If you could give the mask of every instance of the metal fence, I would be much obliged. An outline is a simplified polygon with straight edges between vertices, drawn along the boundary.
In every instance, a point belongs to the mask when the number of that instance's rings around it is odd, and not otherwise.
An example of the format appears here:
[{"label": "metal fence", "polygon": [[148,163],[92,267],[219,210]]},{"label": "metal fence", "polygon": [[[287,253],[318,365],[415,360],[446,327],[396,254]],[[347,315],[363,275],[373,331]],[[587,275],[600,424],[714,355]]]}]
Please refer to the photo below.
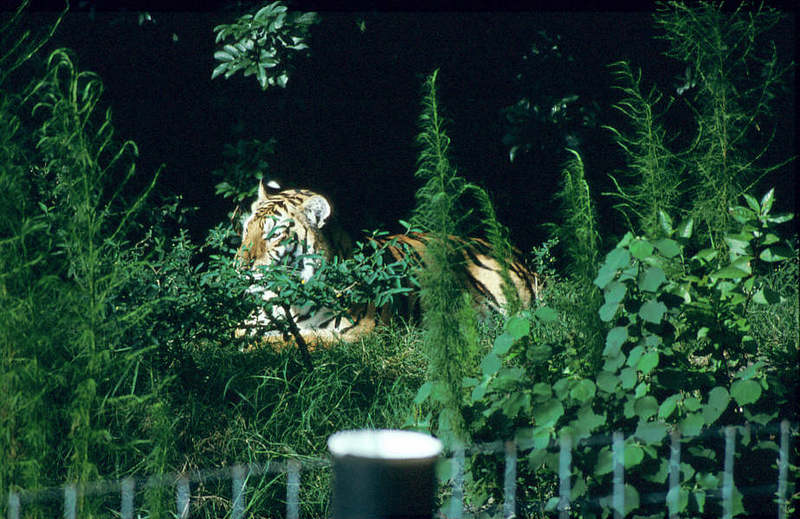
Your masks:
[{"label": "metal fence", "polygon": [[[328,459],[293,460],[243,464],[216,469],[154,475],[147,478],[129,478],[111,481],[105,480],[78,486],[69,484],[59,487],[8,492],[7,519],[19,519],[26,506],[38,503],[61,503],[64,519],[76,519],[78,497],[119,495],[119,516],[123,519],[134,519],[136,506],[135,497],[137,490],[159,487],[174,489],[175,516],[183,519],[190,518],[191,484],[231,480],[231,519],[245,518],[247,481],[252,477],[269,473],[286,475],[286,519],[300,518],[300,487],[302,471],[330,467]],[[518,483],[517,479],[518,447],[514,441],[495,441],[455,449],[448,454],[455,467],[449,490],[450,494],[449,504],[439,512],[439,518],[462,519],[469,516],[465,508],[464,473],[466,457],[479,454],[500,455],[504,459],[503,483],[503,501],[496,513],[504,518],[516,517],[519,504],[517,497]],[[738,489],[745,495],[748,491],[775,495],[774,515],[779,519],[787,519],[789,457],[791,436],[797,433],[797,426],[785,420],[772,429],[762,427],[758,430],[780,436],[775,479],[758,487]],[[610,504],[616,518],[621,518],[625,505],[624,433],[617,433],[593,436],[580,444],[596,447],[610,445],[613,459],[613,476],[609,495],[605,498]],[[678,488],[680,484],[680,472],[682,437],[678,431],[669,436],[670,455],[667,488],[662,492],[639,495],[641,502],[665,504],[669,519],[678,517]],[[701,438],[720,434],[724,441],[724,449],[722,486],[718,496],[725,519],[733,518],[734,461],[736,448],[736,427],[731,426],[720,429],[710,429],[701,434]],[[550,447],[558,450],[558,504],[553,514],[562,519],[569,518],[573,508],[571,483],[573,443],[570,437],[562,436]],[[773,515],[764,510],[759,510],[759,516]]]}]

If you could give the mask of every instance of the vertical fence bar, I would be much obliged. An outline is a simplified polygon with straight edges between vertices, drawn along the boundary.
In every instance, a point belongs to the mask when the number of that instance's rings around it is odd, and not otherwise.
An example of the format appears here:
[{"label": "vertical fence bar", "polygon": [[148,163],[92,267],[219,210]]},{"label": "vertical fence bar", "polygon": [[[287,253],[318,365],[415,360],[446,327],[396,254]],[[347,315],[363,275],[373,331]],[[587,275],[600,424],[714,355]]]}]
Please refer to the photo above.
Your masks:
[{"label": "vertical fence bar", "polygon": [[732,425],[724,428],[725,442],[724,467],[722,491],[722,497],[723,519],[732,519],[733,476],[734,455],[735,445],[735,429]]},{"label": "vertical fence bar", "polygon": [[778,504],[778,519],[786,519],[787,498],[786,500],[787,487],[789,444],[789,424],[788,420],[783,420],[780,425],[781,436],[780,443],[780,449],[778,463],[778,467],[779,471],[777,496]]},{"label": "vertical fence bar", "polygon": [[8,499],[8,513],[7,515],[8,519],[19,519],[20,507],[20,495],[16,492],[10,491]]},{"label": "vertical fence bar", "polygon": [[669,519],[677,519],[679,512],[680,473],[681,436],[679,431],[676,429],[670,433],[670,449],[669,472],[669,487],[667,495],[667,502],[669,513]]},{"label": "vertical fence bar", "polygon": [[135,483],[134,479],[129,477],[121,481],[121,500],[120,511],[121,519],[133,519],[134,509],[134,499]]},{"label": "vertical fence bar", "polygon": [[287,519],[299,519],[299,501],[300,479],[301,463],[295,460],[289,460],[287,463],[287,500],[286,504],[287,510]]},{"label": "vertical fence bar", "polygon": [[190,497],[190,487],[188,478],[184,475],[179,477],[176,487],[176,503],[177,517],[180,519],[187,519],[189,515]]},{"label": "vertical fence bar", "polygon": [[64,488],[64,519],[75,519],[76,517],[77,494],[76,485],[66,485]]},{"label": "vertical fence bar", "polygon": [[452,494],[450,501],[450,510],[444,515],[449,518],[454,519],[462,519],[464,507],[464,494],[463,490],[465,463],[465,451],[463,446],[459,446],[454,451],[453,461],[455,462],[455,474],[453,479]]},{"label": "vertical fence bar", "polygon": [[570,435],[563,435],[560,439],[559,466],[559,502],[558,507],[559,515],[559,519],[568,519],[570,514],[571,486],[571,452],[572,444]]},{"label": "vertical fence bar", "polygon": [[612,504],[615,519],[622,519],[624,515],[624,436],[622,432],[614,432],[612,438],[613,479],[613,487]]},{"label": "vertical fence bar", "polygon": [[246,469],[242,465],[236,464],[231,469],[232,501],[232,506],[231,519],[240,519],[244,516],[245,502]]},{"label": "vertical fence bar", "polygon": [[504,495],[503,514],[504,518],[511,518],[516,516],[516,489],[517,467],[517,451],[515,441],[507,441],[504,443],[505,457],[504,484]]}]

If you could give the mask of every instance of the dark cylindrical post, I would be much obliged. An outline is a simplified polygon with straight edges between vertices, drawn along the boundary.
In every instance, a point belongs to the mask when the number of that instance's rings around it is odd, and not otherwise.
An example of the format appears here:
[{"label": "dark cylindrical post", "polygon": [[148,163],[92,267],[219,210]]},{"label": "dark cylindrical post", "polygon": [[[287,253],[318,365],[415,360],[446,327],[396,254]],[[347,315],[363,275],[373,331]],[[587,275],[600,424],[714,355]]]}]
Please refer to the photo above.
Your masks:
[{"label": "dark cylindrical post", "polygon": [[333,495],[332,502],[334,519],[371,519],[430,518],[434,516],[436,482],[435,465],[442,448],[440,441],[426,434],[395,430],[358,430],[337,432],[328,439],[328,446],[333,458]]}]

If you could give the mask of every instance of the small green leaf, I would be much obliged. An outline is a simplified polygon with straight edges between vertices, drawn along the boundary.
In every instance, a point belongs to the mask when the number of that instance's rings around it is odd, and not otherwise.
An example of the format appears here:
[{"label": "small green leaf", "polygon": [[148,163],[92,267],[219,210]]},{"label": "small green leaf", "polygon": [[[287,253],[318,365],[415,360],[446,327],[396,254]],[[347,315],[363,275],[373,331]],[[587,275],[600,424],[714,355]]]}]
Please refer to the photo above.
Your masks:
[{"label": "small green leaf", "polygon": [[770,212],[773,205],[774,199],[774,187],[765,194],[761,200],[760,204],[760,208],[759,215],[766,215]]},{"label": "small green leaf", "polygon": [[693,233],[693,218],[689,218],[683,221],[678,227],[677,232],[679,238],[686,240],[690,239]]},{"label": "small green leaf", "polygon": [[534,313],[535,317],[542,322],[555,322],[558,318],[558,313],[554,310],[546,306],[540,306]]},{"label": "small green leaf", "polygon": [[681,433],[685,436],[696,436],[700,433],[705,422],[705,421],[701,413],[690,413],[680,423],[680,427]]},{"label": "small green leaf", "polygon": [[792,250],[783,245],[774,245],[765,249],[759,254],[759,258],[766,262],[777,262],[786,260],[792,257]]},{"label": "small green leaf", "polygon": [[555,399],[535,404],[533,406],[532,414],[536,425],[542,427],[552,427],[564,413],[564,408],[560,401]]},{"label": "small green leaf", "polygon": [[726,389],[718,386],[712,389],[709,393],[708,403],[703,406],[702,413],[706,424],[710,425],[717,421],[726,409],[730,400],[730,397]]},{"label": "small green leaf", "polygon": [[624,465],[626,469],[632,467],[638,466],[642,461],[644,457],[644,453],[643,449],[639,446],[634,444],[626,444],[624,448]]},{"label": "small green leaf", "polygon": [[657,266],[651,266],[644,271],[640,279],[639,288],[644,291],[652,292],[656,292],[661,285],[666,282],[666,277],[663,270]]},{"label": "small green leaf", "polygon": [[224,51],[219,50],[221,51],[216,51],[214,54],[214,58],[219,61],[228,62],[233,61],[234,57],[230,54]]},{"label": "small green leaf", "polygon": [[608,446],[604,446],[598,454],[597,462],[595,463],[594,474],[596,476],[601,476],[610,473],[613,469],[613,454],[611,450]]},{"label": "small green leaf", "polygon": [[634,405],[634,410],[637,416],[639,416],[642,420],[646,420],[657,414],[659,406],[656,398],[650,395],[648,395],[638,399],[637,399]]},{"label": "small green leaf", "polygon": [[616,314],[617,310],[619,307],[619,303],[604,303],[598,311],[600,319],[604,322],[608,322],[612,320]]},{"label": "small green leaf", "polygon": [[656,351],[650,351],[643,355],[636,368],[644,375],[648,374],[658,365],[659,361],[659,353]]},{"label": "small green leaf", "polygon": [[668,238],[664,238],[659,240],[655,242],[655,246],[662,255],[667,258],[671,258],[680,254],[681,252],[681,246],[674,240]]},{"label": "small green leaf", "polygon": [[620,373],[620,378],[623,389],[631,389],[635,385],[637,381],[637,377],[636,372],[633,368],[627,367],[622,369]]},{"label": "small green leaf", "polygon": [[632,241],[630,248],[631,253],[635,258],[640,259],[644,259],[651,256],[653,254],[654,248],[652,244],[647,241],[638,239]]},{"label": "small green leaf", "polygon": [[579,402],[584,403],[593,398],[596,392],[596,386],[591,380],[585,379],[579,382],[571,389],[570,394],[571,397]]},{"label": "small green leaf", "polygon": [[780,302],[780,295],[778,292],[774,291],[768,287],[763,287],[756,292],[753,296],[753,300],[755,303],[767,305],[770,304],[775,304]]},{"label": "small green leaf", "polygon": [[615,327],[610,330],[607,336],[606,343],[603,353],[604,356],[615,356],[619,354],[621,347],[628,338],[628,332],[627,327]]},{"label": "small green leaf", "polygon": [[718,255],[718,250],[711,248],[706,248],[708,249],[703,249],[694,255],[691,259],[697,260],[704,263],[708,262]]},{"label": "small green leaf", "polygon": [[756,402],[761,397],[761,385],[756,381],[751,379],[749,380],[736,380],[731,386],[730,394],[740,406],[742,406]]},{"label": "small green leaf", "polygon": [[753,211],[757,213],[760,212],[760,207],[758,202],[757,201],[754,197],[750,195],[745,193],[743,196],[748,205]]},{"label": "small green leaf", "polygon": [[641,307],[638,314],[644,321],[656,324],[659,324],[662,320],[667,310],[666,305],[656,300],[652,299],[645,302]]},{"label": "small green leaf", "polygon": [[665,211],[659,209],[658,213],[658,217],[659,223],[663,230],[667,236],[671,236],[674,232],[672,219],[670,217]]},{"label": "small green leaf", "polygon": [[519,339],[528,335],[530,328],[530,323],[527,319],[517,316],[511,316],[506,324],[506,330],[513,339]]},{"label": "small green leaf", "polygon": [[431,393],[433,386],[432,382],[425,382],[419,389],[414,399],[414,404],[419,405],[426,401]]},{"label": "small green leaf", "polygon": [[510,334],[506,332],[496,337],[493,348],[492,352],[496,355],[500,356],[505,355],[514,343],[515,342],[514,337]]},{"label": "small green leaf", "polygon": [[710,277],[713,279],[740,279],[748,276],[748,273],[741,269],[731,265],[723,268],[713,273]]},{"label": "small green leaf", "polygon": [[619,303],[624,297],[627,291],[627,288],[625,284],[618,281],[614,281],[609,283],[604,290],[604,299],[606,303]]},{"label": "small green leaf", "polygon": [[481,363],[482,373],[490,376],[494,374],[499,370],[502,365],[501,359],[494,353],[490,351],[484,358]]},{"label": "small green leaf", "polygon": [[607,393],[611,394],[615,393],[616,388],[620,381],[618,376],[614,374],[607,371],[601,371],[597,376],[596,381],[598,389],[599,388]]},{"label": "small green leaf", "polygon": [[647,444],[660,444],[661,441],[667,433],[668,429],[665,424],[640,421],[635,432],[635,436]]}]

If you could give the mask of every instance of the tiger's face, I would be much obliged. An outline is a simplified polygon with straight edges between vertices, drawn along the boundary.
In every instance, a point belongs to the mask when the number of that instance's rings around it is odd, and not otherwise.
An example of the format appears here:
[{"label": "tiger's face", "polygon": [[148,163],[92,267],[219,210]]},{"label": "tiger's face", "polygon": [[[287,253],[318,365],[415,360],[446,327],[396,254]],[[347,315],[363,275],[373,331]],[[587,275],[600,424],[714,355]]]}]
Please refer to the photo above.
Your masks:
[{"label": "tiger's face", "polygon": [[307,282],[317,270],[317,260],[312,255],[320,255],[330,259],[331,249],[322,230],[331,215],[331,205],[325,197],[308,190],[285,190],[272,194],[268,193],[262,184],[259,184],[258,199],[251,205],[251,213],[244,221],[243,228],[242,243],[237,253],[237,258],[243,266],[253,269],[263,266],[286,265],[296,270],[302,280]]}]

